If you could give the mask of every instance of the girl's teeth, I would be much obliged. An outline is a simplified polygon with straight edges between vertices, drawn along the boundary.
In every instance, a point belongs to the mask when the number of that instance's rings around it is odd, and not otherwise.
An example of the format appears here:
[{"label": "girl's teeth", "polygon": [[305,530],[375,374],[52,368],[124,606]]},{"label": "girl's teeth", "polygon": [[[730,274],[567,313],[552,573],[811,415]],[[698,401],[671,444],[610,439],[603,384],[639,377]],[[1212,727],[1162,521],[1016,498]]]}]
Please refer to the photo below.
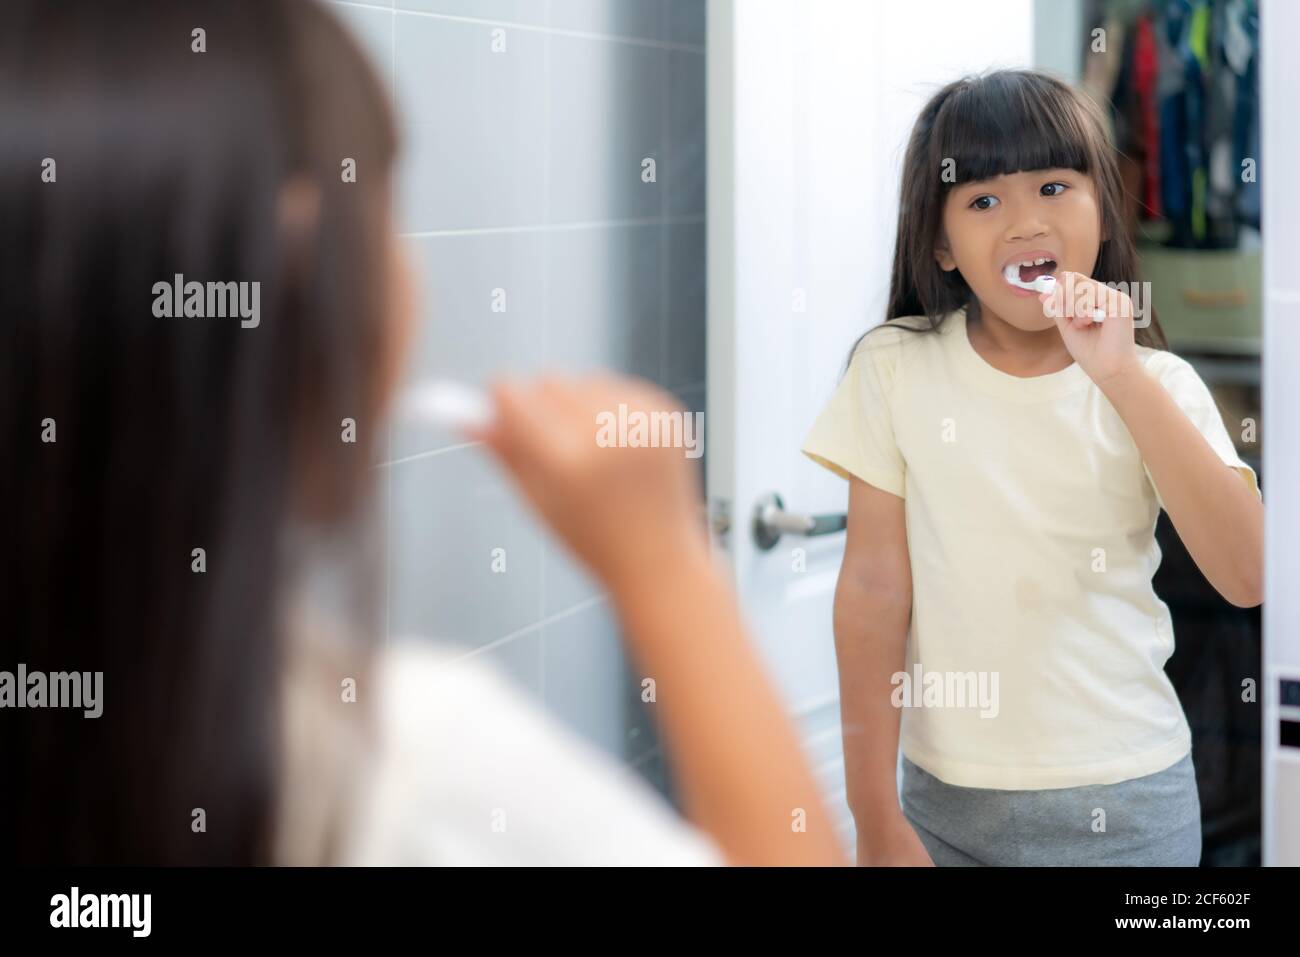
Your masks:
[{"label": "girl's teeth", "polygon": [[1028,289],[1040,292],[1050,292],[1054,286],[1056,278],[1048,274],[1042,275],[1029,282],[1021,281],[1019,269],[1023,266],[1039,265],[1049,260],[1043,259],[1032,263],[1027,261],[1023,263],[1007,265],[1004,270],[1004,276],[1007,282],[1022,289]]}]

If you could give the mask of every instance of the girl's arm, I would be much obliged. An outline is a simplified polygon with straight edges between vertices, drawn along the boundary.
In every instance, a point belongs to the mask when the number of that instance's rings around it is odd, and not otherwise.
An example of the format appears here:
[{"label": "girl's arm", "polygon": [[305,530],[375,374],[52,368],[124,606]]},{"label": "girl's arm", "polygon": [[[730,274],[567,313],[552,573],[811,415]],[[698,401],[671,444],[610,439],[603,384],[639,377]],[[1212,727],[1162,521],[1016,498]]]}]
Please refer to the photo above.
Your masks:
[{"label": "girl's arm", "polygon": [[[1262,603],[1264,505],[1238,472],[1226,465],[1164,387],[1148,373],[1135,352],[1133,304],[1127,295],[1079,273],[1060,273],[1054,291],[1039,296],[1047,316],[1054,318],[1069,352],[1094,381],[1124,421],[1143,458],[1179,536],[1204,575],[1226,600],[1240,607],[1252,607]],[[1087,316],[1095,304],[1105,308],[1105,321],[1096,324]]]},{"label": "girl's arm", "polygon": [[1258,606],[1263,598],[1263,545],[1264,505],[1238,472],[1224,463],[1166,389],[1135,359],[1098,384],[1125,423],[1139,449],[1178,534],[1202,573],[1226,600],[1242,608]]},{"label": "girl's arm", "polygon": [[690,819],[714,838],[734,865],[840,865],[845,863],[833,825],[795,733],[747,637],[734,596],[704,549],[678,548],[661,566],[648,563],[635,578],[610,583],[619,617],[642,674],[655,677],[670,754],[682,785],[683,803]]},{"label": "girl's arm", "polygon": [[688,817],[712,837],[731,863],[747,865],[844,864],[838,839],[794,730],[746,634],[734,594],[714,561],[699,512],[698,474],[682,449],[610,447],[597,442],[599,417],[625,404],[633,413],[682,410],[671,396],[637,379],[597,378],[584,380],[544,379],[529,388],[502,381],[494,390],[496,423],[480,436],[505,465],[527,500],[608,591],[641,676],[651,679]]},{"label": "girl's arm", "polygon": [[839,677],[847,799],[858,828],[858,864],[932,864],[919,839],[901,812],[897,788],[897,771],[900,712],[891,702],[893,674],[906,670],[906,648],[912,602],[910,566],[903,499],[853,477],[850,484],[846,547],[834,601],[834,631]]}]

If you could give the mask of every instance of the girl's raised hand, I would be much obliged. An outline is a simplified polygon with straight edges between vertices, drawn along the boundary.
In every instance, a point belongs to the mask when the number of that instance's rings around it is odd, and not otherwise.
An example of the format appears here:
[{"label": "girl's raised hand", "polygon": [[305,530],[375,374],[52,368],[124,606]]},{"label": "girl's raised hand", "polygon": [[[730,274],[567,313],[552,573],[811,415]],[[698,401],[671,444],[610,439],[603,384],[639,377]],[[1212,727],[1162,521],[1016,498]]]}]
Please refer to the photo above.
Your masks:
[{"label": "girl's raised hand", "polygon": [[[1134,335],[1133,303],[1127,294],[1079,273],[1064,272],[1057,274],[1057,281],[1052,292],[1038,295],[1046,316],[1054,319],[1069,352],[1094,382],[1100,386],[1111,379],[1136,367],[1138,363]],[[1091,313],[1094,308],[1104,311],[1104,321],[1095,321]]]},{"label": "girl's raised hand", "polygon": [[702,514],[702,487],[698,468],[680,447],[616,447],[598,439],[598,415],[616,415],[623,405],[629,416],[651,412],[690,415],[672,395],[643,380],[610,376],[577,378],[545,377],[529,383],[501,380],[491,388],[496,420],[485,430],[469,430],[467,437],[481,439],[507,470],[524,497],[571,550],[612,593],[624,587],[649,587],[656,571],[683,563],[708,552],[708,536]]}]

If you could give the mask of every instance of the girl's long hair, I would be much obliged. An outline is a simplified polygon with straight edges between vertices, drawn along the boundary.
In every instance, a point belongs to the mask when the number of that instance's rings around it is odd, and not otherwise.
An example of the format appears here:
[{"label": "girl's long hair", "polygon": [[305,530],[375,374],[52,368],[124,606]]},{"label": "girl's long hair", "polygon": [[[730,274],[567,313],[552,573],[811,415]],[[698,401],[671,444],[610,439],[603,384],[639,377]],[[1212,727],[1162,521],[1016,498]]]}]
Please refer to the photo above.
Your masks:
[{"label": "girl's long hair", "polygon": [[[1052,168],[1071,169],[1092,177],[1101,209],[1103,239],[1091,276],[1101,283],[1139,281],[1138,255],[1123,219],[1123,186],[1104,115],[1090,98],[1047,74],[1031,70],[999,70],[982,75],[965,77],[945,85],[923,107],[910,136],[903,164],[898,225],[885,323],[873,327],[850,349],[849,360],[868,333],[888,325],[922,333],[937,331],[945,317],[963,306],[978,306],[972,291],[958,270],[943,271],[933,255],[941,236],[944,208],[949,191],[962,184],[1018,172]],[[1135,342],[1153,348],[1168,348],[1154,309],[1149,306],[1151,323],[1135,330]],[[905,317],[924,317],[921,323],[892,322]],[[944,171],[951,169],[955,175],[945,178]]]},{"label": "girl's long hair", "polygon": [[[382,308],[389,174],[397,143],[387,92],[335,17],[308,0],[138,0],[126,6],[96,0],[9,0],[0,32],[0,445],[9,460],[0,474],[0,670],[103,673],[101,718],[73,710],[6,708],[0,715],[0,813],[5,858],[28,863],[250,863],[272,859],[281,753],[284,592],[299,570],[288,542],[291,528],[345,528],[366,502],[388,325]],[[159,318],[153,286],[180,276],[187,282],[260,282],[260,323],[246,329],[238,318]],[[311,186],[319,200],[314,216],[285,218],[279,204],[290,181]],[[355,420],[357,442],[343,442],[343,419]],[[355,183],[341,175],[348,160],[357,166]]]}]

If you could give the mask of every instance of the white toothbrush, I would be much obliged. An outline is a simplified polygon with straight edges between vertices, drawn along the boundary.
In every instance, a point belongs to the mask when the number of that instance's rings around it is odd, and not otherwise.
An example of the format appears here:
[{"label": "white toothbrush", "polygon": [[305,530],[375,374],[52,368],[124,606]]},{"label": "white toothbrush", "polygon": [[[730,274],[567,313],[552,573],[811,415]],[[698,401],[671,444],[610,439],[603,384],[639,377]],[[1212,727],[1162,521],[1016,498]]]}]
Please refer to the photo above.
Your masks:
[{"label": "white toothbrush", "polygon": [[[1055,288],[1057,280],[1054,276],[1047,274],[1041,275],[1029,282],[1022,281],[1019,277],[1019,265],[1013,264],[1004,268],[1004,278],[1011,284],[1021,288],[1041,293],[1051,293]],[[1106,317],[1103,309],[1095,309],[1092,314],[1093,322],[1102,323]]]},{"label": "white toothbrush", "polygon": [[482,390],[448,379],[434,379],[414,386],[400,399],[398,413],[401,418],[432,423],[446,428],[459,430],[488,428],[493,420],[492,405]]},{"label": "white toothbrush", "polygon": [[1033,280],[1028,282],[1022,281],[1019,277],[1019,264],[1010,264],[1004,270],[1004,277],[1008,283],[1023,289],[1036,291],[1040,293],[1050,293],[1055,287],[1056,281],[1055,277],[1049,274],[1040,275]]}]

